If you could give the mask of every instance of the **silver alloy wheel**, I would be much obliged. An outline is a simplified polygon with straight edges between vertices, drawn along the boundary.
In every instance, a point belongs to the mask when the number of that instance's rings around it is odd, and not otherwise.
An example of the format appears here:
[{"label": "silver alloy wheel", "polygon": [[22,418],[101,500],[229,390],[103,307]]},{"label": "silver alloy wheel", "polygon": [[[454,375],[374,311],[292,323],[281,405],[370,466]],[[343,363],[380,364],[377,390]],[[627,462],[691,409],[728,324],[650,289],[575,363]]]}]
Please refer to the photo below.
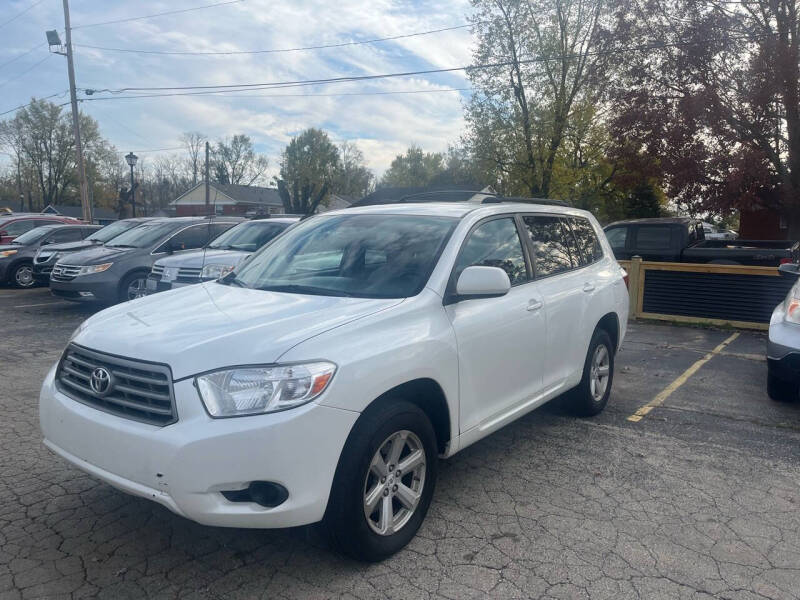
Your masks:
[{"label": "silver alloy wheel", "polygon": [[590,392],[595,402],[601,401],[606,391],[608,384],[610,372],[610,354],[608,348],[603,344],[599,344],[594,351],[590,368]]},{"label": "silver alloy wheel", "polygon": [[381,444],[372,459],[365,479],[363,495],[364,514],[371,529],[379,535],[392,535],[404,527],[413,515],[420,501],[425,482],[426,460],[424,446],[417,435],[407,429],[392,434]]},{"label": "silver alloy wheel", "polygon": [[127,291],[127,299],[131,300],[143,297],[146,295],[146,278],[136,278],[131,281],[128,286]]},{"label": "silver alloy wheel", "polygon": [[31,287],[34,283],[33,271],[32,266],[27,265],[23,265],[15,271],[14,276],[15,282],[17,286],[22,287]]}]

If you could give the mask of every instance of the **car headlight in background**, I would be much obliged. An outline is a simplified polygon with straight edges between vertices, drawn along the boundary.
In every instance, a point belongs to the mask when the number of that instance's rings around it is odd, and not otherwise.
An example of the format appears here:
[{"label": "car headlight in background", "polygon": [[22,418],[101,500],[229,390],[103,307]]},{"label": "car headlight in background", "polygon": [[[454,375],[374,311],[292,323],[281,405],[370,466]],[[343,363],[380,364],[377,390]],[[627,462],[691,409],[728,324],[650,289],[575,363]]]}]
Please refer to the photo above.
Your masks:
[{"label": "car headlight in background", "polygon": [[203,267],[201,273],[201,278],[206,279],[218,279],[230,273],[235,267],[235,265],[222,265],[208,264]]},{"label": "car headlight in background", "polygon": [[306,404],[321,394],[327,388],[337,368],[333,363],[321,361],[300,364],[239,368],[218,371],[195,377],[195,382],[203,403],[211,416],[217,418],[262,414],[280,411]]},{"label": "car headlight in background", "polygon": [[799,292],[794,292],[792,296],[787,297],[784,306],[784,320],[791,323],[800,324],[800,299],[795,294]]},{"label": "car headlight in background", "polygon": [[18,250],[6,250],[4,251],[0,251],[0,258],[5,258],[14,255],[18,253]]},{"label": "car headlight in background", "polygon": [[99,273],[105,271],[114,264],[110,262],[106,263],[97,265],[91,265],[81,266],[79,271],[78,276]]}]

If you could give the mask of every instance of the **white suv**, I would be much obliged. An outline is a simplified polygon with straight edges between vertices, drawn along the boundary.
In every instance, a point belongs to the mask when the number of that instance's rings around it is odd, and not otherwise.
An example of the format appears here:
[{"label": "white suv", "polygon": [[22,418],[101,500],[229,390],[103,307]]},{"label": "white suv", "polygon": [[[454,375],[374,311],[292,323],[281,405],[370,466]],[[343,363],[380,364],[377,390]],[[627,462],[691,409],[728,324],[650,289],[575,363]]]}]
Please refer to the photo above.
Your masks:
[{"label": "white suv", "polygon": [[303,221],[222,279],[129,302],[99,312],[80,326],[44,382],[39,405],[45,445],[74,465],[124,491],[155,500],[176,513],[207,525],[263,528],[295,526],[323,521],[335,545],[353,557],[377,561],[399,550],[415,535],[430,505],[437,476],[437,456],[448,457],[567,390],[576,414],[593,416],[604,408],[611,390],[615,353],[625,334],[628,309],[626,282],[601,229],[590,213],[550,204],[494,203],[424,203],[363,207],[331,212]]}]

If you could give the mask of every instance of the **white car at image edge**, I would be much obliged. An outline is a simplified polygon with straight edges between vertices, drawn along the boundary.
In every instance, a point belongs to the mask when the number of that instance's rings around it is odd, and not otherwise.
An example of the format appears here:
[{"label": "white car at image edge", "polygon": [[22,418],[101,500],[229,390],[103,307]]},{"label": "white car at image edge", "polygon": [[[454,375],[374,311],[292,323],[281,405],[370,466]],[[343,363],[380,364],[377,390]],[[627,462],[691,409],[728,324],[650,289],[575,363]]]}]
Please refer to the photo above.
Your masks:
[{"label": "white car at image edge", "polygon": [[157,501],[178,514],[207,525],[260,528],[287,527],[322,522],[336,548],[361,560],[381,560],[402,548],[415,535],[432,501],[439,456],[445,459],[566,391],[575,414],[590,416],[602,411],[611,392],[615,354],[626,333],[628,306],[626,280],[596,219],[588,212],[551,204],[486,201],[482,203],[416,203],[352,208],[316,216],[298,224],[224,278],[124,303],[91,316],[75,331],[61,359],[46,376],[40,396],[40,420],[46,446],[71,463],[121,490]]}]

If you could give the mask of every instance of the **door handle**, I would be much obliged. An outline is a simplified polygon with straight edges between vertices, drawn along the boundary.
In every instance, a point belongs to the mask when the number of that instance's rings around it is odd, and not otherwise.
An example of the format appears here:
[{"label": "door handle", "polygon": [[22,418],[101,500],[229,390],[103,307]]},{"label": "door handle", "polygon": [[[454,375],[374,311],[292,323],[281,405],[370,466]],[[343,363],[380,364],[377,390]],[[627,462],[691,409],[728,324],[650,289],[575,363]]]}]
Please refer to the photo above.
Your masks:
[{"label": "door handle", "polygon": [[526,310],[531,312],[536,311],[542,308],[543,304],[543,302],[539,300],[531,299],[529,302]]},{"label": "door handle", "polygon": [[595,286],[594,284],[590,282],[586,282],[583,287],[583,291],[589,293],[587,292],[591,292],[595,290]]}]

